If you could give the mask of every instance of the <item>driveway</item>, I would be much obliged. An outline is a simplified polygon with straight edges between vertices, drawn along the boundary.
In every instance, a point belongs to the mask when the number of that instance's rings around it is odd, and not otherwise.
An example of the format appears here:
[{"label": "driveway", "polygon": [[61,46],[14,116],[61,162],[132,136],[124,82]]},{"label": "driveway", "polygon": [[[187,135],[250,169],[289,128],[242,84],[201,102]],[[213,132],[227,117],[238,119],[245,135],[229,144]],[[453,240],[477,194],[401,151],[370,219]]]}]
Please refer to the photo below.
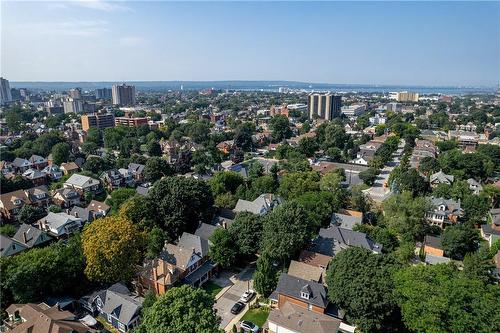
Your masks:
[{"label": "driveway", "polygon": [[[256,268],[252,266],[247,266],[243,271],[228,278],[231,284],[223,289],[216,297],[216,302],[214,306],[218,314],[222,319],[220,327],[226,331],[230,331],[233,325],[238,323],[240,319],[248,309],[248,305],[237,315],[231,314],[230,310],[234,304],[238,301],[243,293],[249,289],[247,288],[253,289],[253,282],[252,278]],[[221,275],[222,282],[228,279]],[[213,282],[219,283],[216,278]]]}]

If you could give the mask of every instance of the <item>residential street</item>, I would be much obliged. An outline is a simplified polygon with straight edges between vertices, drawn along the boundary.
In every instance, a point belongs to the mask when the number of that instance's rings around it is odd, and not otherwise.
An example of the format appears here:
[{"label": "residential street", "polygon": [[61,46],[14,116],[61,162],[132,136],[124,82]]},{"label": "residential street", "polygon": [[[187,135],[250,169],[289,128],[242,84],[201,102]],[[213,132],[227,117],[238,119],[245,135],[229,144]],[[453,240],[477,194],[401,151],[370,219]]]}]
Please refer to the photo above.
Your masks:
[{"label": "residential street", "polygon": [[227,331],[232,329],[233,324],[237,325],[240,319],[248,309],[248,305],[237,315],[233,315],[230,311],[233,305],[239,300],[241,296],[248,288],[253,289],[253,282],[252,277],[256,267],[249,266],[236,275],[226,277],[223,272],[220,277],[213,281],[220,285],[227,285],[216,297],[216,302],[214,306],[218,315],[222,317],[221,327]]}]

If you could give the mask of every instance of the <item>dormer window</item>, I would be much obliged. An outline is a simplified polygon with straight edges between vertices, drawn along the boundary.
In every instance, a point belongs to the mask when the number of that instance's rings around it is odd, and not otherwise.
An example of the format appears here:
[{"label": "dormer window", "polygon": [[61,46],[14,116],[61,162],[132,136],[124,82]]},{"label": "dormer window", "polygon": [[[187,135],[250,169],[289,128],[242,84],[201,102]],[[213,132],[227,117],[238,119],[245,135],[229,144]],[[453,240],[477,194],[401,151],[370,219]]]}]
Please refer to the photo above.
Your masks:
[{"label": "dormer window", "polygon": [[446,209],[445,205],[440,205],[439,208],[440,211],[445,211],[445,207]]},{"label": "dormer window", "polygon": [[20,199],[16,198],[14,199],[13,200],[13,204],[17,206],[21,205],[22,201]]},{"label": "dormer window", "polygon": [[308,300],[310,299],[312,295],[312,290],[311,288],[308,284],[301,288],[301,298]]}]

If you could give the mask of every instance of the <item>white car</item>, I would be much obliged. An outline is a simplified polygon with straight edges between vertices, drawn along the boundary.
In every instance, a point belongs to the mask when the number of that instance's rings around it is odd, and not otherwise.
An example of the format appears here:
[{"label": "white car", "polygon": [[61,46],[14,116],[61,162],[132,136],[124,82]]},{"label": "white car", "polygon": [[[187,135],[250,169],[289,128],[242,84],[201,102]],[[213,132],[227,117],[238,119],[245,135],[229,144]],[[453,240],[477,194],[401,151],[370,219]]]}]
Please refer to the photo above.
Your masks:
[{"label": "white car", "polygon": [[247,332],[252,332],[256,333],[259,332],[259,326],[249,321],[242,321],[240,324],[240,328]]},{"label": "white car", "polygon": [[252,299],[255,294],[255,291],[250,289],[250,290],[244,292],[240,299],[241,302],[247,303]]}]

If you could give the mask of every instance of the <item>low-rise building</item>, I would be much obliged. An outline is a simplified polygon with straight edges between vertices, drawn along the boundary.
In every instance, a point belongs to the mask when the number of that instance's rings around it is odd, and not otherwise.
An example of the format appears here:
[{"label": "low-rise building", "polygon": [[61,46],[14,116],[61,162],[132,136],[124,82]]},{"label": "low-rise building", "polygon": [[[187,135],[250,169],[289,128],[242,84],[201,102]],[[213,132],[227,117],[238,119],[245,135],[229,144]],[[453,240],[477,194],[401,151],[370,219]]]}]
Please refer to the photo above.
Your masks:
[{"label": "low-rise building", "polygon": [[435,173],[430,176],[430,184],[433,188],[441,184],[451,185],[452,184],[454,180],[454,176],[453,175],[449,175],[445,174],[442,170],[436,173]]},{"label": "low-rise building", "polygon": [[99,180],[94,179],[90,177],[79,174],[72,174],[70,178],[68,178],[64,184],[63,183],[64,188],[71,188],[76,190],[81,195],[88,193],[97,194],[102,193],[103,189]]},{"label": "low-rise building", "polygon": [[47,216],[37,221],[37,223],[40,229],[47,232],[50,235],[58,238],[62,237],[66,237],[75,232],[79,230],[82,226],[82,219],[72,216],[63,212],[57,213],[49,212]]},{"label": "low-rise building", "polygon": [[253,201],[249,201],[241,199],[238,200],[234,210],[236,213],[243,212],[249,212],[257,215],[261,215],[261,216],[266,214],[271,210],[282,202],[282,199],[276,195],[267,193],[261,195]]},{"label": "low-rise building", "polygon": [[463,210],[461,206],[460,200],[456,201],[451,199],[437,198],[432,197],[431,202],[434,208],[429,212],[425,215],[429,224],[438,226],[443,229],[448,225],[456,224],[463,215],[464,214]]}]

